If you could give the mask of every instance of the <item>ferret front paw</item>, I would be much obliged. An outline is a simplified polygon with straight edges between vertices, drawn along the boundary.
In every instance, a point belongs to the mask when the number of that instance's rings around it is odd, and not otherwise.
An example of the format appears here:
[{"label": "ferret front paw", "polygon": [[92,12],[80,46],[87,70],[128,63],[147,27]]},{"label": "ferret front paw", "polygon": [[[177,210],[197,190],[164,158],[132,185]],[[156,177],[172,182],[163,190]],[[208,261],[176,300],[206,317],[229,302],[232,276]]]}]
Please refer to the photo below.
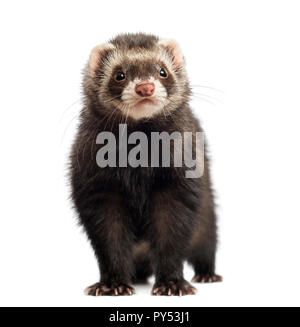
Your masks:
[{"label": "ferret front paw", "polygon": [[99,282],[86,288],[85,293],[86,295],[99,296],[118,296],[131,295],[135,294],[135,289],[130,286],[126,284],[122,283],[112,284],[114,285],[109,286],[108,284],[101,282]]},{"label": "ferret front paw", "polygon": [[223,280],[222,276],[221,276],[214,274],[197,274],[193,277],[192,282],[197,283],[206,283],[221,282]]},{"label": "ferret front paw", "polygon": [[164,295],[171,296],[175,295],[180,296],[187,295],[191,295],[195,294],[197,290],[190,284],[185,280],[183,279],[184,280],[174,281],[169,281],[161,283],[155,283],[155,284],[152,291],[152,295],[159,296]]}]

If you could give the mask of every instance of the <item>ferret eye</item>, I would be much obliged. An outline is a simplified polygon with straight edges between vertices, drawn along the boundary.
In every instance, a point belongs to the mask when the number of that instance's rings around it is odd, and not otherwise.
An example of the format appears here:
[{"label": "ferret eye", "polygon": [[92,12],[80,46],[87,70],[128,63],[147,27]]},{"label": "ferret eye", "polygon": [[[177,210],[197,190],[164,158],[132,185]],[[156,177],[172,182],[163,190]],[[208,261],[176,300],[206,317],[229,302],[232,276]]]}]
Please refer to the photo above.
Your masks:
[{"label": "ferret eye", "polygon": [[162,78],[166,78],[168,76],[166,70],[163,68],[162,67],[160,71],[160,75]]},{"label": "ferret eye", "polygon": [[121,71],[117,72],[115,76],[115,80],[119,82],[120,81],[124,80],[125,78],[125,73]]}]

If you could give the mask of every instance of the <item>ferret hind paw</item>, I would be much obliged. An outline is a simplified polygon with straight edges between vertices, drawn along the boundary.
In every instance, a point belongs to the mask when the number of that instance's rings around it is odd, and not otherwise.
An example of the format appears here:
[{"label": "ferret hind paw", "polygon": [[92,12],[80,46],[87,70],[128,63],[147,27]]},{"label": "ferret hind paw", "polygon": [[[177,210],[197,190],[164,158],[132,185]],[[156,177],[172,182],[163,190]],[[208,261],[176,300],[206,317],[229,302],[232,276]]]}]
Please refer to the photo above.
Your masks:
[{"label": "ferret hind paw", "polygon": [[218,282],[222,282],[223,280],[222,276],[214,274],[195,274],[195,275],[192,280],[193,283],[209,283]]}]

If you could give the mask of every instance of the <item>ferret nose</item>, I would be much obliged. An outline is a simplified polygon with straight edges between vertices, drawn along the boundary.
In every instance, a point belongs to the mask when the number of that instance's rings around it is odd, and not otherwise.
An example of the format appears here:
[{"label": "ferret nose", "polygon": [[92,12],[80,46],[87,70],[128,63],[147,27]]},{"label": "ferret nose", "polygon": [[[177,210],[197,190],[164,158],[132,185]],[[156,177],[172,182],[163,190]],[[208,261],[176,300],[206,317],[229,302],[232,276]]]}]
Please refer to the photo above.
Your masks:
[{"label": "ferret nose", "polygon": [[140,96],[145,97],[150,96],[154,93],[155,87],[154,83],[151,83],[147,81],[145,81],[136,85],[135,90],[136,93]]}]

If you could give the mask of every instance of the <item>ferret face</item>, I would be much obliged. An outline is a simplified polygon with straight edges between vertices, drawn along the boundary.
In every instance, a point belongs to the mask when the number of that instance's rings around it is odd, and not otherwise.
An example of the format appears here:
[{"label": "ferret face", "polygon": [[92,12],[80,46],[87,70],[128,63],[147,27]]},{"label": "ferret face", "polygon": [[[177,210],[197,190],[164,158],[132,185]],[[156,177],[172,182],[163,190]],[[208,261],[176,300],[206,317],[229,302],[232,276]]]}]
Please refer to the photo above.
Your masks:
[{"label": "ferret face", "polygon": [[125,116],[137,120],[154,116],[160,113],[168,114],[179,106],[187,95],[187,79],[185,73],[183,56],[179,47],[175,41],[165,40],[160,41],[155,37],[140,35],[126,35],[124,40],[121,35],[110,43],[98,46],[92,51],[88,66],[88,74],[90,82],[93,83],[93,89],[102,108],[104,108],[108,111],[118,110]]}]

